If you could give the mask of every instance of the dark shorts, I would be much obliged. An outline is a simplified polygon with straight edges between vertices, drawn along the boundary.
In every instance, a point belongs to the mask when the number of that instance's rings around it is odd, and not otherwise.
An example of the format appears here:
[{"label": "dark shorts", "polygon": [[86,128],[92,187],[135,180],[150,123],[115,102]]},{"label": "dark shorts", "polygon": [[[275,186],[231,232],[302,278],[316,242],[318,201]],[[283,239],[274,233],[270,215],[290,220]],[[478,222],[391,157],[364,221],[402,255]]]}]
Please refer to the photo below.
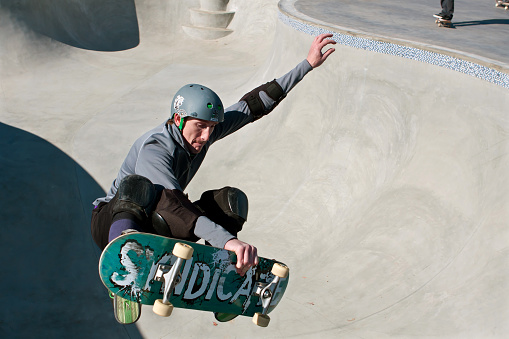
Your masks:
[{"label": "dark shorts", "polygon": [[[195,242],[200,239],[194,235],[194,229],[197,219],[201,216],[206,216],[216,223],[222,226],[232,234],[236,236],[242,227],[243,222],[226,215],[223,210],[224,206],[219,206],[212,196],[209,192],[220,192],[227,189],[228,187],[218,190],[205,192],[199,200],[193,203],[180,191],[164,189],[159,196],[154,211],[160,215],[169,227],[169,232],[162,235]],[[113,210],[117,197],[115,196],[110,202],[106,203],[102,202],[92,211],[91,226],[92,237],[101,250],[105,248],[108,243],[109,231],[114,218]],[[152,224],[151,220],[147,220],[143,225],[139,225],[145,233],[162,234],[156,231]]]}]

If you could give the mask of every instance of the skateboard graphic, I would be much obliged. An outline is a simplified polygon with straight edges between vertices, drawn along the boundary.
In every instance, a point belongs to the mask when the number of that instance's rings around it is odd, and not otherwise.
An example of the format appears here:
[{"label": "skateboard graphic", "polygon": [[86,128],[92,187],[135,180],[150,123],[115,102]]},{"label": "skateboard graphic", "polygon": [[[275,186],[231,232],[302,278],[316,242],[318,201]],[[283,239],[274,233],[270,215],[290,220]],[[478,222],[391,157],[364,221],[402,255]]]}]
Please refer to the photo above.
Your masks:
[{"label": "skateboard graphic", "polygon": [[277,261],[259,257],[259,264],[249,269],[243,277],[237,274],[235,265],[236,261],[235,253],[227,250],[147,233],[130,233],[119,237],[109,243],[102,253],[99,263],[99,274],[104,285],[116,296],[139,303],[153,306],[153,311],[160,316],[170,316],[174,307],[214,312],[218,321],[227,321],[239,315],[253,317],[253,323],[266,328],[270,320],[268,315],[279,303],[286,289],[289,279],[289,270],[287,266]]},{"label": "skateboard graphic", "polygon": [[509,10],[509,2],[505,1],[497,1],[496,3],[496,7],[500,7],[506,9],[504,10]]},{"label": "skateboard graphic", "polygon": [[438,26],[439,27],[443,27],[452,28],[453,26],[451,20],[444,20],[446,19],[437,18],[435,21],[435,22]]}]

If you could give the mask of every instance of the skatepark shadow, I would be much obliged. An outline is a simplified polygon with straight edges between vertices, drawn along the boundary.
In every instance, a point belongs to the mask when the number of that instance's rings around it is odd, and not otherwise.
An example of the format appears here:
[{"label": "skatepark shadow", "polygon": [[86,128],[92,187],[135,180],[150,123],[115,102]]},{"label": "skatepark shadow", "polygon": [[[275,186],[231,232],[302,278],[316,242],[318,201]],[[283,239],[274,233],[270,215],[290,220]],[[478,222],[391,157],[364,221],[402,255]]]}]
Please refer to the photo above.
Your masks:
[{"label": "skatepark shadow", "polygon": [[0,123],[0,185],[2,192],[0,196],[0,217],[2,228],[0,243],[4,255],[1,285],[2,294],[2,307],[0,313],[0,338],[28,338],[37,333],[37,337],[48,338],[125,338],[127,333],[131,338],[142,338],[135,325],[121,326],[114,319],[112,306],[105,289],[99,279],[97,267],[99,252],[90,235],[90,221],[91,203],[96,197],[104,195],[104,191],[82,167],[57,147],[37,136],[17,128]]},{"label": "skatepark shadow", "polygon": [[491,25],[508,25],[509,23],[509,19],[491,19],[489,20],[469,21],[458,22],[454,22],[454,26],[459,27],[470,26]]},{"label": "skatepark shadow", "polygon": [[15,19],[31,30],[68,45],[84,49],[100,51],[117,51],[129,49],[135,47],[139,44],[139,31],[134,0],[117,0],[113,1],[93,0],[56,1],[52,0],[0,0],[0,9],[8,10]]}]

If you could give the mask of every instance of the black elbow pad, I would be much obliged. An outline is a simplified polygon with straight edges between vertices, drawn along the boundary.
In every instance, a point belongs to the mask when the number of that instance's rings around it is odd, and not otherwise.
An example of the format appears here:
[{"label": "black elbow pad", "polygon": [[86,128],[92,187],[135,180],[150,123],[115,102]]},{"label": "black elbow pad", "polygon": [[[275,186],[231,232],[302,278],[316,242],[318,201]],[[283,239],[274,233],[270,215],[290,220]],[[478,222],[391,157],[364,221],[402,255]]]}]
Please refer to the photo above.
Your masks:
[{"label": "black elbow pad", "polygon": [[[276,79],[272,81],[258,87],[244,95],[239,101],[245,101],[254,117],[254,120],[257,120],[263,116],[269,114],[284,98],[286,96],[281,86],[277,83]],[[260,92],[264,91],[275,103],[270,109],[266,109],[260,96]]]}]

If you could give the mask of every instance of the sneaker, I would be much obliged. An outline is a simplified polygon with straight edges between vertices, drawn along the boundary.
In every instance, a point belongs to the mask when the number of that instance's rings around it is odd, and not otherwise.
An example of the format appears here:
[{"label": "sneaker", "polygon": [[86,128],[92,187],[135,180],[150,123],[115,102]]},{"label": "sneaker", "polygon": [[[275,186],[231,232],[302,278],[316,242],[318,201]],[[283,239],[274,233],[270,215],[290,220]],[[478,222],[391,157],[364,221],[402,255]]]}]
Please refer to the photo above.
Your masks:
[{"label": "sneaker", "polygon": [[448,15],[441,13],[437,14],[434,14],[433,16],[438,19],[443,20],[448,20],[448,21],[452,20],[453,15]]}]

